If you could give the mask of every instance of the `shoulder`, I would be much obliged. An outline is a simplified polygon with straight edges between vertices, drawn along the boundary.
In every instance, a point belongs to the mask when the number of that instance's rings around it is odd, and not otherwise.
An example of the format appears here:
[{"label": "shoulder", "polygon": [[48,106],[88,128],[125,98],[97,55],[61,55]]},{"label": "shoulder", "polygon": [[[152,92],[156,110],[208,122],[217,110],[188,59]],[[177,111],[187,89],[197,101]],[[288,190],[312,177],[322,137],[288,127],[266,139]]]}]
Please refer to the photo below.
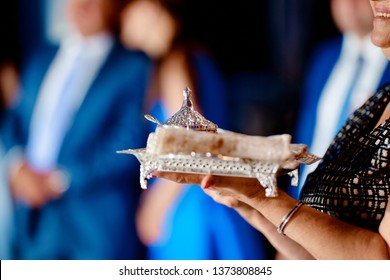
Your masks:
[{"label": "shoulder", "polygon": [[59,45],[55,45],[51,44],[50,44],[43,43],[39,44],[25,55],[22,61],[22,63],[21,68],[26,67],[34,63],[42,64],[44,62],[52,60],[56,54],[59,49]]},{"label": "shoulder", "polygon": [[118,64],[129,67],[132,66],[137,65],[141,66],[141,65],[150,67],[149,66],[151,65],[151,61],[149,57],[143,52],[141,51],[128,49],[123,46],[118,40],[116,40],[112,49],[111,54],[111,59],[116,61]]},{"label": "shoulder", "polygon": [[309,64],[312,67],[316,65],[320,65],[321,68],[325,65],[333,65],[338,59],[341,53],[343,40],[342,36],[338,36],[331,39],[324,41],[323,41],[315,46],[315,47],[312,51],[309,58]]},{"label": "shoulder", "polygon": [[129,87],[136,85],[144,85],[149,77],[150,77],[152,66],[151,60],[141,51],[131,50],[124,48],[119,42],[115,42],[113,47],[101,71],[105,74],[106,78],[112,81],[116,80],[118,84],[126,85]]},{"label": "shoulder", "polygon": [[389,93],[390,91],[390,82],[387,83],[380,87],[377,91],[377,93],[382,93],[380,94]]},{"label": "shoulder", "polygon": [[313,53],[319,55],[339,55],[341,51],[343,42],[343,38],[341,35],[330,39],[323,41],[317,45],[314,49]]},{"label": "shoulder", "polygon": [[310,56],[307,64],[305,68],[306,79],[305,80],[310,83],[314,82],[322,87],[327,80],[332,70],[336,64],[340,56],[342,48],[342,35],[337,37],[324,41],[315,47]]},{"label": "shoulder", "polygon": [[22,76],[25,71],[34,71],[38,68],[46,68],[54,58],[59,48],[59,46],[57,45],[45,44],[40,44],[26,54],[23,58],[21,62],[21,66],[20,67]]},{"label": "shoulder", "polygon": [[152,67],[151,61],[144,53],[139,51],[126,49],[119,42],[115,42],[104,64],[100,70],[98,78],[95,83],[105,87],[105,88],[109,87],[112,92],[116,92],[111,97],[121,98],[121,102],[128,105],[129,102],[134,102],[135,99],[143,100],[151,73]]},{"label": "shoulder", "polygon": [[40,44],[35,48],[24,56],[21,62],[20,69],[20,81],[21,89],[24,95],[23,96],[27,95],[35,98],[36,95],[39,89],[39,87],[45,75],[59,48],[59,46],[52,45],[46,44]]}]

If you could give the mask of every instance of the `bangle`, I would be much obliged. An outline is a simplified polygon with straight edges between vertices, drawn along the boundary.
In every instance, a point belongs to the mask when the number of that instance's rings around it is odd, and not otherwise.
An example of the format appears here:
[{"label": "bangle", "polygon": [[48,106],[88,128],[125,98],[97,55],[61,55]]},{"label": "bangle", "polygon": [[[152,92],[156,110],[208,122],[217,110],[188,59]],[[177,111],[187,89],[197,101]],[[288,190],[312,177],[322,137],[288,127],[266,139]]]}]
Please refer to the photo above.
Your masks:
[{"label": "bangle", "polygon": [[283,217],[280,224],[277,229],[278,233],[281,234],[285,235],[284,232],[283,233],[285,227],[291,218],[304,204],[305,203],[301,200],[299,200],[297,204]]}]

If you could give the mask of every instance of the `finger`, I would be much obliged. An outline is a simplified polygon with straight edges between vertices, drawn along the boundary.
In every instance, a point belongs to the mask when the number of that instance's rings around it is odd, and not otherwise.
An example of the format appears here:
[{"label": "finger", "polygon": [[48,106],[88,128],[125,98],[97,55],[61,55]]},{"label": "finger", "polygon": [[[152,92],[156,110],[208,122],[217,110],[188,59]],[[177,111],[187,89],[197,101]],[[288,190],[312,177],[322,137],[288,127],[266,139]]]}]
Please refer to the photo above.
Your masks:
[{"label": "finger", "polygon": [[45,190],[45,195],[46,195],[48,199],[53,199],[57,198],[61,196],[67,191],[69,187],[70,181],[69,177],[63,172],[59,170],[56,170],[51,172],[44,178]]},{"label": "finger", "polygon": [[182,173],[166,172],[157,171],[153,173],[154,176],[176,182],[182,184],[194,184],[198,185],[201,183],[204,176],[199,174]]},{"label": "finger", "polygon": [[257,179],[251,178],[232,177],[222,176],[208,175],[202,180],[201,184],[202,188],[211,189],[216,191],[238,197],[245,196],[250,197],[258,195],[263,195],[264,189],[260,184]]},{"label": "finger", "polygon": [[258,180],[254,178],[231,177],[223,176],[212,176],[211,180],[212,180],[214,188],[215,187],[220,187],[235,186],[239,186],[240,188],[247,187],[253,188],[254,187],[261,187],[261,186]]},{"label": "finger", "polygon": [[241,207],[243,203],[237,199],[231,196],[222,194],[222,193],[215,191],[207,189],[204,189],[204,192],[208,195],[215,201],[218,203],[219,203],[231,208],[236,208]]},{"label": "finger", "polygon": [[207,189],[211,186],[214,185],[213,180],[213,176],[210,174],[207,175],[202,179],[201,184],[200,184],[203,189]]},{"label": "finger", "polygon": [[237,186],[242,187],[257,187],[261,186],[258,180],[254,178],[249,178],[224,176],[220,176],[208,174],[208,175],[204,177],[201,183],[202,187],[220,187],[220,188]]}]

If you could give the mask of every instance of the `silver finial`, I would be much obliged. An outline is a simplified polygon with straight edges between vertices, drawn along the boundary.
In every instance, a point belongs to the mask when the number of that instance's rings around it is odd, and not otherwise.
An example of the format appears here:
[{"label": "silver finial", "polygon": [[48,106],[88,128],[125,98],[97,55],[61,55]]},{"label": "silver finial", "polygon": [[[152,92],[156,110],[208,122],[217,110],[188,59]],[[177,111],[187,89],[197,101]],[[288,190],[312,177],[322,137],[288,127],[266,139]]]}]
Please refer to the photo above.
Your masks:
[{"label": "silver finial", "polygon": [[191,109],[192,110],[193,110],[193,106],[191,98],[192,98],[192,92],[187,86],[183,91],[183,98],[184,96],[183,105],[181,106],[186,107],[187,107]]},{"label": "silver finial", "polygon": [[206,119],[198,112],[193,108],[192,97],[192,92],[187,86],[183,91],[183,96],[184,98],[182,106],[178,112],[176,113],[163,123],[162,123],[152,116],[148,114],[145,115],[145,118],[150,121],[155,123],[159,126],[173,126],[184,127],[189,129],[212,132],[215,133],[217,132],[217,125]]},{"label": "silver finial", "polygon": [[185,99],[190,99],[192,94],[191,88],[190,90],[187,86],[183,91],[184,100]]}]

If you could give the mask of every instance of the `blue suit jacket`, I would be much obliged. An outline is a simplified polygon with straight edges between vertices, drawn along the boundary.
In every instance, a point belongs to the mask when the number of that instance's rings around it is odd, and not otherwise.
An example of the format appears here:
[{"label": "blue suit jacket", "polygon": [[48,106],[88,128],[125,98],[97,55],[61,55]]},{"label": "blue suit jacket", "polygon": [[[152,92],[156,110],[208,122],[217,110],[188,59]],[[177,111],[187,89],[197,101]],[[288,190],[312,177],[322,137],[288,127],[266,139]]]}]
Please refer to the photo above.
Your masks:
[{"label": "blue suit jacket", "polygon": [[[120,44],[116,43],[90,88],[74,119],[73,124],[67,132],[60,151],[58,162],[59,167],[63,168],[71,175],[71,184],[69,190],[59,199],[48,203],[40,209],[35,210],[19,203],[16,210],[16,239],[17,257],[25,259],[133,259],[142,258],[144,253],[135,231],[134,216],[140,190],[139,181],[139,164],[134,157],[118,155],[114,151],[131,147],[141,147],[145,146],[147,136],[146,123],[142,118],[145,89],[149,74],[150,63],[146,56],[138,52],[131,52],[124,49]],[[23,68],[22,79],[22,95],[19,105],[8,115],[5,125],[7,146],[21,145],[25,147],[28,137],[31,117],[43,78],[58,48],[44,48]]]},{"label": "blue suit jacket", "polygon": [[[317,106],[323,90],[341,53],[342,43],[342,36],[339,36],[320,45],[314,53],[308,67],[303,89],[300,113],[298,118],[297,127],[294,137],[296,143],[303,143],[309,145],[309,148],[312,144],[317,114]],[[390,64],[388,63],[382,75],[378,88],[386,83],[390,81]],[[298,195],[298,188],[294,188],[289,192],[297,197]]]}]

